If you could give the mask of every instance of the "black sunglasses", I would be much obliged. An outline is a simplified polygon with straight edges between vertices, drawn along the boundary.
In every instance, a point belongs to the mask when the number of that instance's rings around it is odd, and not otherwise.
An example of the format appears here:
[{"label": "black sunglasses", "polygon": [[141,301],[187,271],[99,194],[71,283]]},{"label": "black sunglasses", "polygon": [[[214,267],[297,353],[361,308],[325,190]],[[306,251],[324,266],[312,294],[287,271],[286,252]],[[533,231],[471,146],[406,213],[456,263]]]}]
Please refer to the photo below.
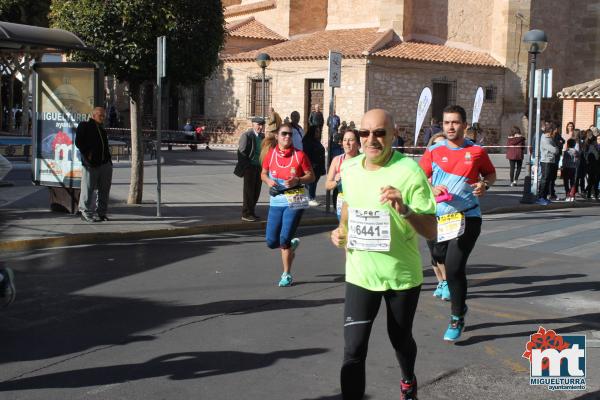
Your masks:
[{"label": "black sunglasses", "polygon": [[372,131],[366,130],[358,130],[358,134],[361,138],[365,138],[369,137],[372,132],[375,137],[380,138],[385,137],[387,133],[385,129],[381,128],[380,129],[376,129]]},{"label": "black sunglasses", "polygon": [[291,136],[292,134],[292,132],[288,131],[283,131],[279,132],[279,135],[284,136]]}]

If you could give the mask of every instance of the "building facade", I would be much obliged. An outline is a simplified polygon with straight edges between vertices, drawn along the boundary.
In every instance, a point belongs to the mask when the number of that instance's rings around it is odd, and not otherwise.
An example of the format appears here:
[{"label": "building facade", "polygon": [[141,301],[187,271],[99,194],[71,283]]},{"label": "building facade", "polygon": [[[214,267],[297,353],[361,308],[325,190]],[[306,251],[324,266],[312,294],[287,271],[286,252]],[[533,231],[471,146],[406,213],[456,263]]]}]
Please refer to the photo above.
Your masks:
[{"label": "building facade", "polygon": [[[312,106],[319,104],[326,116],[332,92],[328,85],[328,51],[333,50],[343,53],[341,87],[334,91],[334,107],[342,120],[358,124],[365,111],[378,106],[389,110],[406,132],[406,138],[412,141],[418,97],[425,85],[432,89],[433,99],[426,121],[432,116],[440,117],[444,105],[457,102],[467,110],[470,122],[476,88],[482,87],[486,93],[479,123],[484,127],[486,144],[502,143],[511,126],[516,125],[527,131],[528,46],[521,40],[529,29],[543,29],[549,41],[546,51],[538,57],[538,68],[553,68],[553,85],[554,91],[598,78],[600,65],[600,0],[580,0],[576,2],[557,0],[222,0],[229,35],[221,53],[221,64],[210,79],[189,87],[170,88],[164,93],[163,128],[180,129],[187,118],[208,126],[217,142],[235,143],[239,133],[249,125],[249,119],[273,107],[283,118],[293,111],[299,111],[305,126]],[[156,101],[151,83],[146,89],[143,111],[145,126],[152,127],[156,118]],[[542,119],[559,121],[563,118],[561,95],[543,102]],[[262,98],[262,71],[254,61],[258,53],[269,53],[273,62],[266,68],[265,99]],[[128,102],[122,101],[119,106],[121,121],[127,124]]]},{"label": "building facade", "polygon": [[[336,113],[344,120],[359,122],[363,113],[370,108],[381,107],[390,111],[411,138],[414,130],[416,107],[420,92],[426,85],[433,90],[433,103],[428,116],[441,116],[441,108],[450,103],[458,103],[467,109],[470,120],[476,88],[483,87],[486,95],[479,122],[486,131],[486,143],[498,143],[514,124],[526,129],[528,61],[527,47],[521,40],[529,29],[545,29],[549,40],[547,51],[538,57],[538,67],[553,67],[554,89],[597,77],[600,0],[581,0],[575,4],[558,0],[316,0],[231,0],[223,2],[229,34],[222,56],[222,65],[205,85],[204,112],[208,119],[228,119],[239,132],[247,126],[249,118],[263,113],[262,109],[272,107],[284,117],[298,110],[306,123],[311,107],[319,103],[326,116],[331,93],[328,84],[327,55],[329,50],[340,51],[344,56],[342,64],[342,87],[334,91]],[[266,70],[266,99],[262,99],[262,71],[253,60],[260,53],[270,54],[272,61]],[[544,103],[544,119],[561,119],[560,99],[556,97]]]}]

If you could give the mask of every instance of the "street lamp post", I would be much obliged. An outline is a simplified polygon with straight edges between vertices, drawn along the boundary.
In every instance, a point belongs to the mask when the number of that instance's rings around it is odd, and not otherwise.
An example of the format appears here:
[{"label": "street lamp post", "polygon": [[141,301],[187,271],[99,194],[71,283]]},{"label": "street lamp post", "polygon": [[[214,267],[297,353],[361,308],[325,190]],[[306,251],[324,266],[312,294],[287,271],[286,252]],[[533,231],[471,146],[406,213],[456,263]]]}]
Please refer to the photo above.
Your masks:
[{"label": "street lamp post", "polygon": [[523,42],[528,43],[529,47],[528,51],[529,55],[530,72],[529,77],[529,102],[528,125],[528,139],[527,143],[528,151],[528,167],[527,174],[524,180],[523,193],[521,203],[533,204],[536,199],[532,192],[531,182],[532,178],[532,156],[531,152],[532,144],[532,140],[534,137],[538,140],[537,135],[533,131],[533,122],[534,118],[533,114],[536,61],[537,55],[543,52],[547,45],[547,38],[545,32],[535,29],[527,32],[524,36]]},{"label": "street lamp post", "polygon": [[265,72],[271,61],[271,59],[269,55],[265,53],[261,53],[256,56],[256,61],[258,65],[262,70],[262,117],[266,120],[266,97],[265,76]]}]

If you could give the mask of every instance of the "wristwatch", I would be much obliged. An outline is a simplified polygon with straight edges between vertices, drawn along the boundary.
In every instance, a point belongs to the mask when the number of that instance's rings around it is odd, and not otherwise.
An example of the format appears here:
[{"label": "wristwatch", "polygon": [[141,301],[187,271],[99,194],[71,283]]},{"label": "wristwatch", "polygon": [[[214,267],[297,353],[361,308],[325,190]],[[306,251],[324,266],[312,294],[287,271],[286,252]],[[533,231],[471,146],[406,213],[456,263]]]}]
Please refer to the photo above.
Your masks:
[{"label": "wristwatch", "polygon": [[414,214],[413,210],[407,205],[405,205],[405,211],[404,213],[400,213],[400,217],[405,218],[406,218]]}]

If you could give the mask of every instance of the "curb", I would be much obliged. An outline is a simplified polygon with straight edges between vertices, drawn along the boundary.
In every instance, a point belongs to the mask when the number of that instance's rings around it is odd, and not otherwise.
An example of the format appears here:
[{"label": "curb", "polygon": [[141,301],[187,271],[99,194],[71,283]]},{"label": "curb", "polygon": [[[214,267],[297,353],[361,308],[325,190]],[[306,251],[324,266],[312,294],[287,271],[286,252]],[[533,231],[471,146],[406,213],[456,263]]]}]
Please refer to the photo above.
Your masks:
[{"label": "curb", "polygon": [[[75,234],[47,238],[18,240],[12,241],[0,242],[0,251],[9,252],[25,251],[38,249],[80,245],[104,243],[121,240],[131,240],[164,238],[202,234],[261,230],[265,229],[266,221],[256,223],[240,222],[233,222],[217,224],[198,225],[186,227],[153,229],[148,230],[121,232],[110,232]],[[514,206],[497,207],[484,211],[484,215],[550,210],[581,208],[586,208],[600,206],[600,203],[590,202],[554,202],[547,206],[532,204],[522,204]],[[335,216],[308,217],[301,221],[301,226],[335,225],[339,222]]]},{"label": "curb", "polygon": [[[257,223],[239,222],[216,224],[200,225],[176,228],[166,228],[136,231],[91,233],[76,234],[46,238],[17,240],[13,241],[0,242],[0,251],[5,252],[12,252],[68,246],[92,244],[104,243],[121,240],[165,238],[200,234],[264,230],[266,226],[266,221],[262,221]],[[303,219],[299,225],[303,226],[337,225],[337,219],[334,215],[325,217],[315,217]]]},{"label": "curb", "polygon": [[521,212],[566,209],[585,208],[596,207],[600,206],[600,203],[594,202],[588,202],[577,201],[573,202],[553,202],[546,206],[535,204],[522,204],[515,206],[496,207],[483,212],[483,215],[498,214]]}]

